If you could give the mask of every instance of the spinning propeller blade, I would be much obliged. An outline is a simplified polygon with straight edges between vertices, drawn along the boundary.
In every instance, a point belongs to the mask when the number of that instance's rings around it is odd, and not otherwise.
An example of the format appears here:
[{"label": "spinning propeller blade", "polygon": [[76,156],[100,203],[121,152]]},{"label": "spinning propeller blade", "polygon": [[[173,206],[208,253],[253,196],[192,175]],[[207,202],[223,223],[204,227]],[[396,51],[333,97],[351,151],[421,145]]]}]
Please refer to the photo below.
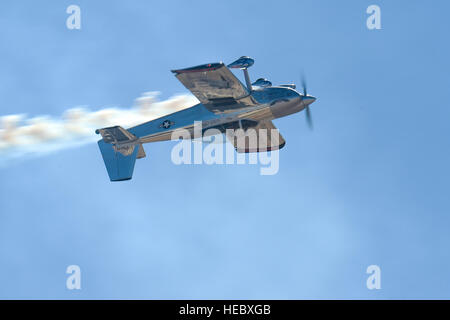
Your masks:
[{"label": "spinning propeller blade", "polygon": [[[308,126],[312,131],[313,128],[313,124],[312,117],[309,105],[307,105],[306,108],[305,112],[306,119]],[[307,95],[307,84],[304,76],[302,73],[301,77],[301,81],[303,90],[303,96],[306,97]]]}]

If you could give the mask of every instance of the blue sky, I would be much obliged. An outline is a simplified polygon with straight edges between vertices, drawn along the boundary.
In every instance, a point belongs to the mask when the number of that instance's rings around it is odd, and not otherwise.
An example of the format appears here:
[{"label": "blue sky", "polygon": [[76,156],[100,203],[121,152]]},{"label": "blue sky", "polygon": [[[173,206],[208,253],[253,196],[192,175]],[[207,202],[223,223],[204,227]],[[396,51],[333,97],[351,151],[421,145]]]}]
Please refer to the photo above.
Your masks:
[{"label": "blue sky", "polygon": [[[61,115],[66,109],[83,105],[95,110],[108,106],[129,107],[142,92],[158,90],[163,98],[187,91],[168,70],[222,60],[229,63],[241,55],[251,55],[256,61],[250,72],[252,78],[266,77],[274,83],[298,82],[301,69],[307,74],[309,92],[319,98],[311,107],[316,128],[310,133],[302,113],[273,121],[288,142],[280,154],[280,170],[276,176],[261,176],[256,165],[210,166],[206,165],[176,166],[169,160],[173,142],[146,145],[147,159],[137,161],[133,181],[122,183],[110,183],[95,143],[37,158],[27,158],[0,168],[0,298],[229,299],[450,298],[450,269],[449,139],[449,57],[447,2],[405,1],[222,1],[118,1],[110,3],[74,0],[55,3],[31,1],[3,1],[0,5],[0,114]],[[66,9],[71,3],[81,6],[82,30],[69,30],[65,27]],[[366,29],[366,8],[373,3],[381,7],[382,31]],[[67,265],[79,264],[82,274],[82,290],[66,290]],[[381,290],[366,289],[366,267],[379,264],[382,273]]]}]

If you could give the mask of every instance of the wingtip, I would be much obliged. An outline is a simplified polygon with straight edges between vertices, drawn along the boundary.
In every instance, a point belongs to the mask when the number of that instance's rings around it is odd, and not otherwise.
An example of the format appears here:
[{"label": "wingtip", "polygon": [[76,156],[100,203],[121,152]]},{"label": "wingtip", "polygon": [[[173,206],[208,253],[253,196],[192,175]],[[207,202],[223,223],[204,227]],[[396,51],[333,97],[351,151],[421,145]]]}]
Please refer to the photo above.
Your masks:
[{"label": "wingtip", "polygon": [[199,72],[210,71],[218,69],[226,65],[222,62],[217,62],[215,63],[210,63],[181,69],[171,70],[171,72],[175,74],[188,73]]}]

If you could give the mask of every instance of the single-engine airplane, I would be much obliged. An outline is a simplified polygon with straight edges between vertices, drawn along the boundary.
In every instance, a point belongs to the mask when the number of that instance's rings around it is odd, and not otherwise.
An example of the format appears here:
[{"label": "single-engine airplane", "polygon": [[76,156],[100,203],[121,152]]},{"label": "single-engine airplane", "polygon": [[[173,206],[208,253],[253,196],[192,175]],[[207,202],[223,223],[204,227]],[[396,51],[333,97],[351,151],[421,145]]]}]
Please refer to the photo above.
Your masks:
[{"label": "single-engine airplane", "polygon": [[[98,143],[101,152],[111,181],[120,181],[132,179],[135,161],[146,156],[143,147],[144,143],[171,140],[172,133],[179,128],[194,132],[194,122],[201,121],[202,132],[212,128],[224,133],[229,129],[238,129],[247,130],[252,127],[265,136],[256,138],[265,140],[264,148],[238,145],[235,139],[227,136],[237,152],[262,152],[280,149],[285,145],[285,139],[277,132],[276,140],[268,133],[276,129],[271,120],[292,114],[306,109],[306,118],[308,125],[312,127],[311,113],[308,106],[317,99],[307,94],[306,83],[302,79],[303,93],[297,92],[294,84],[272,86],[271,82],[263,77],[251,84],[248,69],[255,61],[248,56],[243,56],[227,66],[223,62],[206,64],[172,71],[185,87],[201,102],[191,107],[136,126],[126,130],[119,126],[97,129],[96,133],[101,134],[102,138]],[[230,71],[231,67],[243,70],[246,86]]]}]

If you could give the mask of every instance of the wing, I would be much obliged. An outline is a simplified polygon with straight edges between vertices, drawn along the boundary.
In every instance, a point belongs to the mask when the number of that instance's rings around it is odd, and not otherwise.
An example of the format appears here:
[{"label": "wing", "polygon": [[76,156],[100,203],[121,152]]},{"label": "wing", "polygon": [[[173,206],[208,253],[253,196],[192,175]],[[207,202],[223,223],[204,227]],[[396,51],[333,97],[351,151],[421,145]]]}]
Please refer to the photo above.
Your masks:
[{"label": "wing", "polygon": [[220,63],[212,63],[184,69],[172,70],[180,82],[198,98],[200,102],[204,105],[211,111],[215,113],[221,113],[234,110],[245,107],[254,106],[256,103],[250,95],[248,90],[221,61]]},{"label": "wing", "polygon": [[270,120],[261,121],[255,126],[246,130],[244,134],[243,130],[235,131],[234,135],[231,136],[227,135],[227,137],[234,146],[237,152],[241,153],[264,152],[277,150],[283,148],[286,142],[278,130]]}]

